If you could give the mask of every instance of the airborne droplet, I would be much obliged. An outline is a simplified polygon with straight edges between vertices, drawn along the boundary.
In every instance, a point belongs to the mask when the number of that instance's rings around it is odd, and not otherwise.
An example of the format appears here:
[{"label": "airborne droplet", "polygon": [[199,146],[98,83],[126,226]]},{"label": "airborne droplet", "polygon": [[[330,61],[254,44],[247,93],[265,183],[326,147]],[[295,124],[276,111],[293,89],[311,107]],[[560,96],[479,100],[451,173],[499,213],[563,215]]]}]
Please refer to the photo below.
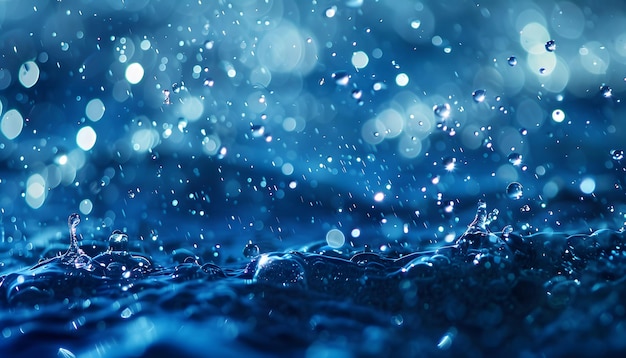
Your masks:
[{"label": "airborne droplet", "polygon": [[556,50],[556,44],[554,40],[550,40],[546,42],[545,47],[548,52],[552,52]]},{"label": "airborne droplet", "polygon": [[611,98],[612,96],[612,88],[608,86],[603,84],[600,88],[600,91],[603,97],[606,98]]},{"label": "airborne droplet", "polygon": [[617,161],[625,159],[624,158],[624,151],[619,149],[614,149],[610,151],[610,155],[611,154],[613,160],[617,160]]},{"label": "airborne droplet", "polygon": [[446,103],[444,104],[438,104],[434,106],[433,105],[433,110],[434,114],[443,119],[446,119],[450,116],[451,112],[450,105]]},{"label": "airborne droplet", "polygon": [[523,195],[523,187],[520,183],[516,182],[512,182],[507,186],[506,190],[507,196],[511,199],[516,200],[520,199]]},{"label": "airborne droplet", "polygon": [[522,155],[518,153],[511,153],[508,157],[508,161],[513,165],[518,166],[521,164],[522,160]]},{"label": "airborne droplet", "polygon": [[343,71],[339,71],[332,74],[332,77],[335,81],[337,85],[346,86],[348,85],[350,79],[350,75],[347,72]]},{"label": "airborne droplet", "polygon": [[518,62],[516,57],[512,56],[507,59],[507,63],[512,67],[516,66]]},{"label": "airborne droplet", "polygon": [[243,250],[243,255],[248,258],[253,258],[259,255],[260,250],[258,246],[251,241],[249,241],[249,243],[245,245],[244,249]]},{"label": "airborne droplet", "polygon": [[473,98],[476,103],[481,103],[485,100],[486,94],[486,90],[485,90],[480,89],[473,92],[472,95]]}]

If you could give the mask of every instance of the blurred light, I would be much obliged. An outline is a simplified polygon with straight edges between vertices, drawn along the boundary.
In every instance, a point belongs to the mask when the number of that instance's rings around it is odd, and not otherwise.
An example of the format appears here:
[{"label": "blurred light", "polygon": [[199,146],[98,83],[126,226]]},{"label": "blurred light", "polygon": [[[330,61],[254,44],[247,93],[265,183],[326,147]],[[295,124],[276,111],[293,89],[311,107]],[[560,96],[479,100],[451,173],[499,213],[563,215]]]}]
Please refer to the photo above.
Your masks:
[{"label": "blurred light", "polygon": [[126,80],[131,84],[135,84],[139,83],[142,79],[144,75],[144,70],[141,64],[135,62],[135,63],[130,64],[126,69],[125,74]]},{"label": "blurred light", "polygon": [[368,55],[364,52],[362,51],[358,51],[353,53],[351,61],[353,65],[355,68],[360,69],[364,68],[368,65],[369,61]]},{"label": "blurred light", "polygon": [[586,178],[584,179],[583,179],[579,186],[581,191],[585,194],[589,194],[593,193],[596,187],[596,184],[593,178]]},{"label": "blurred light", "polygon": [[90,214],[93,208],[93,204],[90,199],[85,199],[81,201],[79,205],[79,209],[82,214],[86,215]]},{"label": "blurred light", "polygon": [[105,107],[103,103],[98,97],[89,101],[86,107],[85,112],[88,119],[94,122],[99,121],[103,116],[105,111]]},{"label": "blurred light", "polygon": [[93,128],[89,126],[85,126],[79,130],[76,136],[76,142],[79,148],[85,151],[92,149],[95,144],[97,137],[97,135]]},{"label": "blurred light", "polygon": [[145,51],[149,49],[150,49],[151,45],[150,41],[146,39],[140,42],[140,48]]},{"label": "blurred light", "polygon": [[378,144],[382,142],[385,137],[385,133],[386,129],[384,124],[380,120],[373,118],[375,119],[370,119],[366,121],[363,125],[361,129],[361,133],[363,140],[370,144]]},{"label": "blurred light", "polygon": [[27,61],[20,67],[18,77],[21,84],[26,88],[30,88],[34,86],[37,82],[39,78],[40,72],[38,65],[33,61]]},{"label": "blurred light", "polygon": [[538,55],[546,53],[545,45],[550,39],[549,33],[544,26],[536,22],[532,22],[523,27],[523,28],[520,32],[520,43],[523,48],[530,54]]},{"label": "blurred light", "polygon": [[408,75],[404,73],[401,73],[397,75],[395,81],[398,86],[403,87],[409,84],[409,79]]},{"label": "blurred light", "polygon": [[39,174],[33,174],[28,180],[26,186],[26,201],[28,205],[34,209],[36,209],[42,206],[45,200],[46,195],[46,183],[44,178]]},{"label": "blurred light", "polygon": [[217,154],[219,150],[221,145],[221,141],[219,137],[215,135],[210,135],[202,139],[202,148],[205,153],[209,155],[213,155]]},{"label": "blurred light", "polygon": [[604,74],[607,72],[610,62],[611,55],[606,47],[599,42],[595,41],[585,43],[580,49],[579,53],[582,66],[591,74]]},{"label": "blurred light", "polygon": [[374,200],[377,202],[381,202],[383,201],[385,197],[384,193],[380,192],[377,192],[374,196]]},{"label": "blurred light", "polygon": [[202,101],[196,97],[190,97],[182,102],[181,107],[181,113],[183,117],[191,121],[198,120],[202,115],[204,111],[204,105]]},{"label": "blurred light", "polygon": [[399,112],[394,109],[385,109],[377,116],[378,120],[384,125],[385,129],[385,138],[394,138],[398,136],[402,131],[404,127],[404,121],[402,116]]},{"label": "blurred light", "polygon": [[336,229],[332,229],[327,232],[326,237],[326,241],[328,245],[329,246],[336,249],[342,247],[345,243],[345,237],[344,235],[340,230]]},{"label": "blurred light", "polygon": [[556,4],[555,5],[550,18],[552,28],[556,33],[564,38],[571,39],[578,39],[583,33],[586,21],[582,10],[576,5],[568,1],[563,1]]},{"label": "blurred light", "polygon": [[286,163],[282,165],[281,170],[284,175],[289,175],[293,174],[294,170],[294,166],[290,163]]},{"label": "blurred light", "polygon": [[134,151],[141,152],[145,152],[150,150],[156,146],[159,142],[159,135],[157,131],[153,129],[138,129],[133,135],[131,139],[132,147]]},{"label": "blurred light", "polygon": [[417,157],[421,153],[422,149],[422,142],[418,137],[414,136],[407,135],[403,135],[400,139],[398,143],[398,150],[399,154],[406,158],[411,159]]},{"label": "blurred light", "polygon": [[0,129],[5,136],[10,140],[14,139],[19,136],[23,128],[23,118],[21,114],[16,109],[11,109],[4,114],[1,121],[0,125]]}]

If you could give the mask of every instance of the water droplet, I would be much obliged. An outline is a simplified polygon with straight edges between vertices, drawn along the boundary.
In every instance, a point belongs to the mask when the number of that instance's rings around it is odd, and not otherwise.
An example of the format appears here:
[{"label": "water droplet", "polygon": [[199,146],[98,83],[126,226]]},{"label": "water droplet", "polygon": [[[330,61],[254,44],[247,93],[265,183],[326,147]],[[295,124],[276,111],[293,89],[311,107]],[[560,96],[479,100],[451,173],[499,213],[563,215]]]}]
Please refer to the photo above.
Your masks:
[{"label": "water droplet", "polygon": [[350,79],[350,75],[347,72],[343,71],[339,71],[332,74],[332,77],[335,81],[337,85],[346,86],[348,85]]},{"label": "water droplet", "polygon": [[523,195],[523,187],[520,183],[516,182],[512,182],[507,186],[506,190],[507,196],[511,199],[516,200],[520,199]]},{"label": "water droplet", "polygon": [[447,157],[442,160],[442,164],[447,171],[453,171],[455,168],[457,159],[453,157]]},{"label": "water droplet", "polygon": [[473,98],[476,103],[481,103],[485,100],[486,94],[486,90],[485,90],[480,89],[473,92],[472,95]]},{"label": "water droplet", "polygon": [[603,84],[600,88],[600,91],[603,97],[606,98],[611,98],[612,96],[612,88],[607,85]]},{"label": "water droplet", "polygon": [[117,251],[124,252],[128,250],[128,236],[120,230],[114,230],[109,237],[109,251]]},{"label": "water droplet", "polygon": [[556,42],[553,40],[548,40],[545,45],[545,49],[549,52],[552,52],[556,50]]},{"label": "water droplet", "polygon": [[243,255],[248,258],[253,258],[259,255],[260,250],[258,246],[251,241],[249,241],[249,243],[245,245],[244,249],[243,250]]},{"label": "water droplet", "polygon": [[541,74],[545,74],[546,70],[546,69],[542,67],[542,68],[539,69],[539,73]]},{"label": "water droplet", "polygon": [[169,105],[171,104],[170,91],[166,89],[164,90],[163,91],[164,99],[163,104]]},{"label": "water droplet", "polygon": [[445,103],[443,104],[438,104],[434,106],[433,105],[433,110],[434,114],[443,119],[447,119],[450,115],[451,113],[451,109],[449,104]]},{"label": "water droplet", "polygon": [[259,138],[257,137],[262,137],[265,133],[265,126],[261,125],[251,125],[251,131],[253,136]]},{"label": "water droplet", "polygon": [[610,155],[611,154],[613,160],[623,160],[624,156],[624,151],[620,149],[614,149],[610,151]]},{"label": "water droplet", "polygon": [[356,89],[352,91],[352,96],[353,98],[358,100],[361,99],[363,93],[362,90],[358,89]]},{"label": "water droplet", "polygon": [[506,225],[502,230],[503,234],[506,236],[507,236],[513,232],[513,227],[510,225]]},{"label": "water droplet", "polygon": [[516,166],[518,166],[521,164],[522,160],[522,155],[518,153],[511,153],[508,157],[508,161],[512,164]]},{"label": "water droplet", "polygon": [[511,67],[516,66],[518,62],[516,57],[512,56],[507,59],[507,62]]},{"label": "water droplet", "polygon": [[410,25],[412,29],[418,29],[421,25],[421,21],[419,20],[414,20],[410,22]]}]

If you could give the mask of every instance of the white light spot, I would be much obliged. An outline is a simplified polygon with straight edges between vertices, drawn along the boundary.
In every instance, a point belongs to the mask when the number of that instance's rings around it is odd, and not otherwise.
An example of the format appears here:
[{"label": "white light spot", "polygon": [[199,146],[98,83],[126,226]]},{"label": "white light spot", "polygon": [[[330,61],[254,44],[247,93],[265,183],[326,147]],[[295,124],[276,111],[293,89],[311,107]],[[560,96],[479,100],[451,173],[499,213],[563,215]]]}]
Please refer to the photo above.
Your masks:
[{"label": "white light spot", "polygon": [[94,122],[99,121],[103,116],[105,111],[105,107],[103,103],[100,99],[96,98],[89,101],[86,107],[85,112],[88,119]]},{"label": "white light spot", "polygon": [[342,247],[345,243],[345,237],[343,233],[339,230],[337,229],[332,229],[327,232],[326,237],[327,245],[333,248],[338,248]]},{"label": "white light spot", "polygon": [[583,179],[579,186],[581,191],[585,194],[589,194],[593,193],[596,187],[596,184],[593,178],[586,178],[584,179]]},{"label": "white light spot", "polygon": [[10,140],[14,139],[19,136],[23,128],[23,118],[21,114],[16,109],[12,109],[7,111],[2,118],[0,125],[0,129],[5,136]]},{"label": "white light spot", "polygon": [[92,149],[95,144],[97,137],[97,133],[89,126],[81,128],[78,132],[76,136],[76,142],[79,147],[84,151],[88,151],[88,150]]},{"label": "white light spot", "polygon": [[126,69],[125,74],[126,80],[131,84],[135,84],[139,83],[142,79],[144,75],[144,70],[141,64],[134,62],[136,63],[131,63]]},{"label": "white light spot", "polygon": [[353,53],[351,61],[353,65],[355,68],[360,69],[364,68],[368,65],[369,61],[368,55],[364,52],[362,51],[358,51]]},{"label": "white light spot", "polygon": [[552,113],[552,118],[555,122],[559,123],[563,122],[565,118],[565,114],[562,110],[558,109],[555,109]]},{"label": "white light spot", "polygon": [[381,202],[383,201],[385,197],[384,193],[380,192],[379,192],[374,195],[374,200],[377,202]]},{"label": "white light spot", "polygon": [[401,87],[402,87],[406,86],[409,82],[409,78],[407,74],[403,73],[401,73],[397,75],[395,80],[397,85]]},{"label": "white light spot", "polygon": [[359,237],[361,233],[360,229],[356,228],[351,231],[351,235],[353,238],[357,238]]},{"label": "white light spot", "polygon": [[140,48],[145,51],[149,49],[150,49],[151,45],[150,41],[146,39],[140,42]]}]

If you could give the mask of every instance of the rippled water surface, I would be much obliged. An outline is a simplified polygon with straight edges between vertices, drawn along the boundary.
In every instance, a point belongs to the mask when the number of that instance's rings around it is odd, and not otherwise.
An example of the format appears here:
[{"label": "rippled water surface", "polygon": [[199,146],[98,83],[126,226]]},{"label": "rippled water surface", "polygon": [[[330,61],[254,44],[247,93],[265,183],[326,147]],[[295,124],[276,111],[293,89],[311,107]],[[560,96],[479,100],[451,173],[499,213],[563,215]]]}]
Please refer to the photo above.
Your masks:
[{"label": "rippled water surface", "polygon": [[528,357],[620,356],[626,353],[626,198],[624,193],[626,116],[622,99],[626,90],[626,6],[620,1],[421,1],[405,0],[79,1],[0,0],[0,357],[119,357],[234,356],[359,357],[411,356]]}]

